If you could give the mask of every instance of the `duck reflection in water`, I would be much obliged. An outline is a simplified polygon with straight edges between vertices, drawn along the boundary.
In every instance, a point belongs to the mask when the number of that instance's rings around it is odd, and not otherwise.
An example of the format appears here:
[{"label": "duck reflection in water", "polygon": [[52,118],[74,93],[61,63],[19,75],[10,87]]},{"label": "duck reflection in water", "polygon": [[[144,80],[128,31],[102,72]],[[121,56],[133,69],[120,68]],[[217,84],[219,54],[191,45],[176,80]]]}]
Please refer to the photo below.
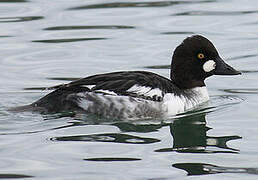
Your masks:
[{"label": "duck reflection in water", "polygon": [[[226,143],[231,140],[238,139],[242,138],[239,136],[223,136],[217,137],[207,136],[207,132],[212,128],[206,126],[206,113],[197,114],[188,116],[187,115],[176,120],[170,125],[170,131],[173,138],[173,148],[167,148],[156,150],[156,152],[163,152],[174,151],[182,153],[238,153],[239,150],[232,148],[228,147]],[[217,150],[214,148],[221,148],[224,150]],[[207,150],[212,147],[213,150]]]},{"label": "duck reflection in water", "polygon": [[[156,150],[158,152],[163,152],[174,151],[182,153],[238,153],[239,150],[232,148],[228,147],[226,143],[231,140],[238,139],[242,138],[239,136],[223,136],[217,137],[207,136],[207,131],[213,128],[206,127],[205,113],[201,113],[203,114],[199,114],[188,116],[186,116],[174,121],[170,126],[170,131],[173,137],[173,148],[167,148]],[[258,175],[258,169],[256,168],[233,167],[219,166],[211,164],[199,163],[176,163],[171,166],[176,168],[181,169],[186,171],[188,176],[195,175],[204,175],[222,173],[240,173],[253,174]],[[224,150],[208,150],[209,147],[219,148]]]},{"label": "duck reflection in water", "polygon": [[179,163],[171,165],[173,166],[173,167],[184,170],[189,174],[187,174],[188,176],[195,175],[204,175],[222,173],[240,173],[249,174],[258,175],[258,168],[252,168],[234,167],[216,166],[216,165],[200,163]]},{"label": "duck reflection in water", "polygon": [[[150,122],[142,124],[144,122],[112,122],[110,125],[114,126],[120,129],[120,132],[111,133],[89,134],[85,135],[65,136],[53,137],[49,140],[56,141],[72,141],[95,142],[117,143],[130,144],[151,144],[160,142],[161,140],[156,138],[148,137],[142,137],[140,134],[145,133],[155,132],[164,127],[170,126],[170,133],[173,138],[173,148],[166,148],[155,150],[157,152],[170,152],[172,151],[182,153],[238,153],[239,150],[232,148],[228,147],[226,143],[231,140],[238,139],[242,138],[239,136],[223,136],[217,137],[207,136],[207,131],[213,128],[206,127],[206,113],[202,112],[197,112],[193,112],[199,114],[194,114],[190,112],[192,114],[184,114],[184,116],[177,119],[172,122],[160,122],[152,123]],[[190,166],[199,167],[203,164],[181,163],[183,164],[175,164],[172,166],[182,169],[188,168],[190,164]],[[74,123],[68,127],[75,126],[89,125],[88,119],[84,125],[83,121]],[[93,160],[107,160],[100,157],[98,157]],[[113,158],[109,161],[121,160],[121,158],[116,159]],[[131,135],[130,132],[137,133],[141,133],[137,134]],[[208,150],[211,146],[213,150]]]},{"label": "duck reflection in water", "polygon": [[[153,138],[149,138],[138,136],[133,136],[127,133],[132,132],[147,133],[157,131],[163,127],[168,126],[170,127],[170,132],[173,138],[173,148],[163,148],[154,151],[159,152],[167,152],[174,151],[182,153],[238,153],[239,150],[232,148],[228,147],[226,143],[231,140],[238,139],[242,138],[239,136],[223,136],[217,137],[207,136],[207,132],[212,128],[206,126],[206,113],[202,112],[195,112],[196,114],[191,113],[191,115],[185,113],[184,116],[177,119],[172,122],[166,123],[165,122],[140,124],[137,122],[114,122],[109,125],[118,127],[121,131],[118,133],[105,133],[85,135],[70,136],[58,137],[54,137],[50,139],[57,141],[80,141],[103,142],[125,143],[140,144],[148,144],[160,142],[160,139]],[[82,126],[83,122],[79,123],[78,122],[69,126]],[[89,121],[87,119],[87,124],[83,124],[88,125]],[[210,147],[213,150],[209,150]]]}]

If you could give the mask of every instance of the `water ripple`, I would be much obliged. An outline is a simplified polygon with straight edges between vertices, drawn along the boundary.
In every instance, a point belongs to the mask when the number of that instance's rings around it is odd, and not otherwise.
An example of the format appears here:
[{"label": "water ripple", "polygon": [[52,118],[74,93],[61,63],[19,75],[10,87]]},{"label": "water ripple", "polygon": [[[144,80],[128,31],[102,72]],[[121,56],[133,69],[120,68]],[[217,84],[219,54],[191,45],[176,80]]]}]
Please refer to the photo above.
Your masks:
[{"label": "water ripple", "polygon": [[105,40],[109,38],[70,38],[68,39],[57,39],[41,40],[33,40],[32,42],[47,43],[63,43],[72,42],[85,41],[100,40]]},{"label": "water ripple", "polygon": [[151,69],[170,69],[171,67],[171,65],[155,65],[151,66],[146,66],[142,68]]},{"label": "water ripple", "polygon": [[176,31],[172,32],[164,32],[160,34],[169,35],[180,35],[178,34],[185,35],[183,34],[187,35],[191,35],[196,34],[195,32],[181,31]]},{"label": "water ripple", "polygon": [[81,78],[64,77],[49,77],[51,78],[47,78],[45,79],[54,80],[67,81],[74,81],[79,79]]},{"label": "water ripple", "polygon": [[5,35],[7,36],[0,36],[0,38],[5,38],[12,37],[14,36]]},{"label": "water ripple", "polygon": [[222,91],[230,93],[243,94],[258,94],[258,88],[242,88],[240,89],[221,89]]},{"label": "water ripple", "polygon": [[243,59],[247,58],[256,57],[258,56],[258,54],[251,54],[249,55],[245,55],[237,56],[230,58],[228,58],[228,60],[232,60]]},{"label": "water ripple", "polygon": [[18,174],[0,174],[0,179],[14,179],[27,178],[31,178],[35,176],[33,176]]},{"label": "water ripple", "polygon": [[28,21],[39,20],[45,18],[42,16],[26,16],[22,17],[0,17],[0,23],[4,23],[15,22],[23,22]]},{"label": "water ripple", "polygon": [[105,162],[109,161],[107,162],[114,161],[138,161],[142,159],[136,158],[126,158],[112,157],[105,157],[105,158],[103,157],[101,158],[90,158],[84,159],[82,160],[91,161],[96,161]]},{"label": "water ripple", "polygon": [[30,1],[24,0],[0,0],[0,3],[23,3],[28,2]]},{"label": "water ripple", "polygon": [[197,4],[202,3],[215,2],[215,0],[206,0],[202,1],[166,1],[148,2],[117,2],[109,3],[97,4],[81,6],[70,8],[66,9],[69,10],[73,10],[90,9],[109,8],[120,8],[137,7],[163,7],[176,5],[181,4]]},{"label": "water ripple", "polygon": [[134,26],[130,26],[116,25],[100,25],[96,26],[61,26],[49,27],[42,30],[75,30],[90,29],[130,29],[135,28]]},{"label": "water ripple", "polygon": [[171,15],[174,16],[230,16],[235,15],[250,14],[254,14],[258,12],[258,11],[234,11],[228,12],[230,11],[187,11],[189,12],[177,13]]},{"label": "water ripple", "polygon": [[242,73],[250,74],[251,73],[258,73],[258,70],[241,70]]}]

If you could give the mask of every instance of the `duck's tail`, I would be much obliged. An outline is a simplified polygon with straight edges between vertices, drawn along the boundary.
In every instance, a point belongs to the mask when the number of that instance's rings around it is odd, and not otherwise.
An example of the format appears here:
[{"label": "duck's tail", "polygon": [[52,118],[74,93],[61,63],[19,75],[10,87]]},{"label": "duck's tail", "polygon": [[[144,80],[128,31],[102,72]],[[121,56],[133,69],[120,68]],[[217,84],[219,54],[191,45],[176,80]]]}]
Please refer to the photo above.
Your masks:
[{"label": "duck's tail", "polygon": [[33,112],[44,112],[45,110],[44,108],[35,106],[34,104],[31,104],[27,105],[21,106],[9,108],[7,111],[14,112],[30,112],[28,111]]},{"label": "duck's tail", "polygon": [[14,107],[9,108],[7,111],[14,112],[20,112],[33,111],[34,109],[34,107],[30,104],[31,105],[26,105],[22,106]]}]

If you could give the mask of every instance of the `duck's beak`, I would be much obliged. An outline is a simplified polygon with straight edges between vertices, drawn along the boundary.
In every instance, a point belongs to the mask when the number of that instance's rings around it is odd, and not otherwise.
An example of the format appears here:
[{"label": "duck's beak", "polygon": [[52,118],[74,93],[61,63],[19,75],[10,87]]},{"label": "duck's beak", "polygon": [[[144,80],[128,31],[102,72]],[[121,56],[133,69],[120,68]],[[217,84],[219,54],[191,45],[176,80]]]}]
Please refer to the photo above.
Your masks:
[{"label": "duck's beak", "polygon": [[218,57],[216,60],[216,67],[214,71],[214,74],[217,75],[240,75],[241,73],[241,72],[236,70],[232,67],[230,65],[226,64],[222,58]]}]

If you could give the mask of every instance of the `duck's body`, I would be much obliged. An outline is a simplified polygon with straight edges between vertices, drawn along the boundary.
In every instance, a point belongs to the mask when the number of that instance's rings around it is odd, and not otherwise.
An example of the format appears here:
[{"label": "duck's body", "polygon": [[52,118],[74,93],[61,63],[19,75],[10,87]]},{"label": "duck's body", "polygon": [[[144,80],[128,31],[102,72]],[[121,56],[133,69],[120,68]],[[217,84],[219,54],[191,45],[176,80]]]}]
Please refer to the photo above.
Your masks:
[{"label": "duck's body", "polygon": [[171,67],[171,79],[166,78],[154,73],[143,71],[127,71],[101,74],[87,77],[67,84],[54,87],[54,91],[32,104],[21,108],[15,108],[20,110],[23,109],[48,113],[66,111],[79,111],[91,114],[96,114],[103,117],[114,118],[124,118],[129,119],[153,117],[161,117],[174,115],[183,112],[209,100],[208,93],[204,81],[208,77],[214,74],[227,75],[241,74],[225,63],[219,56],[215,48],[209,40],[201,36],[193,36],[184,40],[182,44],[176,48],[173,57]]},{"label": "duck's body", "polygon": [[208,100],[209,98],[207,90],[205,86],[182,90],[177,87],[171,80],[150,72],[140,71],[129,71],[125,72],[119,72],[104,74],[100,74],[75,81],[69,84],[58,86],[56,90],[31,105],[32,109],[46,113],[51,112],[57,112],[71,110],[77,110],[84,111],[87,113],[95,114],[106,117],[125,118],[136,118],[157,117],[173,115],[180,113],[197,105]]}]

